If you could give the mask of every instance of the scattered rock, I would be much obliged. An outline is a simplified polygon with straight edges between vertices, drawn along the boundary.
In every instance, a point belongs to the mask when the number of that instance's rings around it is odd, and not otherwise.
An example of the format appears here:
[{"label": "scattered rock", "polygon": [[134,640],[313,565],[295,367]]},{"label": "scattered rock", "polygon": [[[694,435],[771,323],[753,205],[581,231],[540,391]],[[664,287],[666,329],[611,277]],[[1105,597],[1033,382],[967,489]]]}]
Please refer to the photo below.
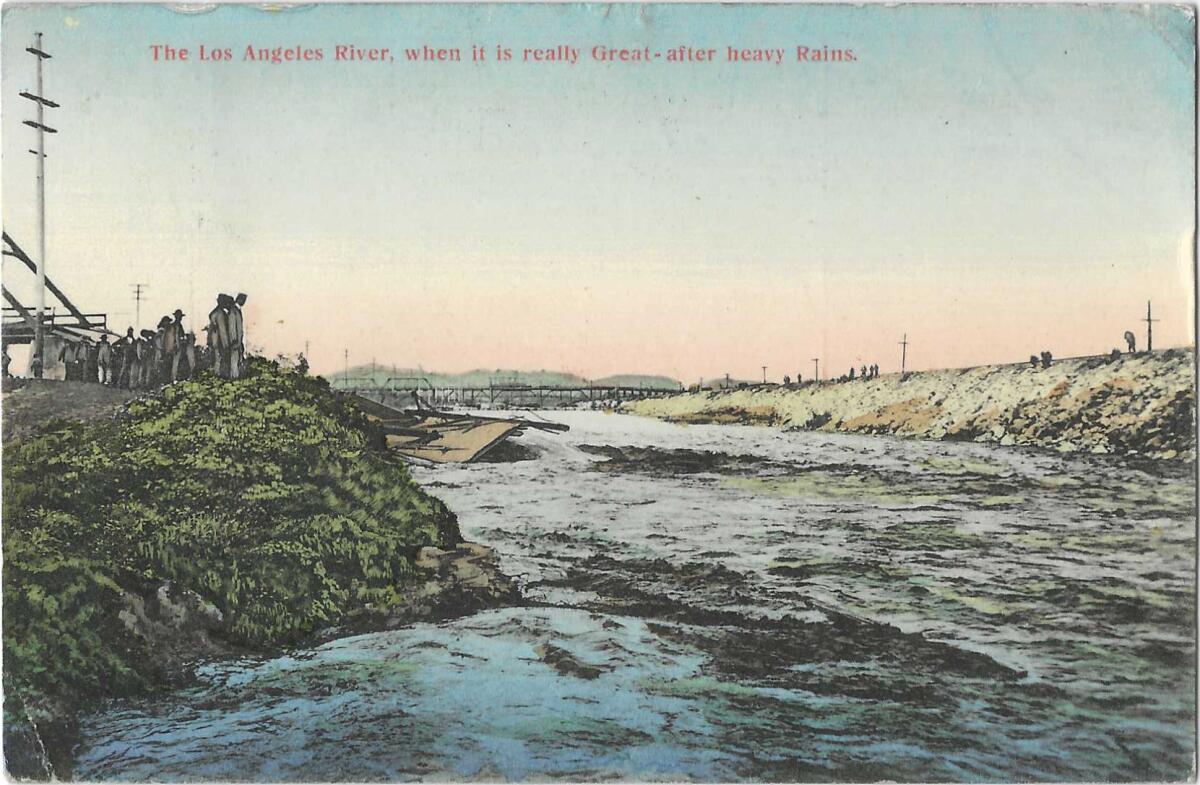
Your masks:
[{"label": "scattered rock", "polygon": [[561,674],[588,680],[595,679],[603,672],[601,668],[581,662],[565,649],[547,643],[535,646],[534,651],[542,661],[553,667]]}]

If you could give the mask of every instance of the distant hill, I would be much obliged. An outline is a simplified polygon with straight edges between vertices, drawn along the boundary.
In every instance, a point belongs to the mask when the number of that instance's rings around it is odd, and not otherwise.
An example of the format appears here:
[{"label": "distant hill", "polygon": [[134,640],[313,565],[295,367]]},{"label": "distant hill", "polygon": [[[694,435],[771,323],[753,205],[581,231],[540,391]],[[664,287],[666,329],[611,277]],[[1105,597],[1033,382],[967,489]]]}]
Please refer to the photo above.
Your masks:
[{"label": "distant hill", "polygon": [[414,379],[425,379],[434,387],[486,387],[492,384],[523,384],[533,386],[570,386],[605,385],[639,387],[654,389],[679,389],[679,382],[666,376],[626,374],[620,374],[593,380],[589,380],[574,374],[546,370],[522,371],[507,369],[479,369],[457,374],[445,374],[418,369],[364,365],[351,367],[346,374],[342,372],[326,375],[335,387],[351,386],[356,387],[387,386],[389,379],[409,383]]},{"label": "distant hill", "polygon": [[592,384],[603,386],[638,387],[643,387],[649,389],[667,389],[676,390],[680,388],[680,383],[676,380],[667,376],[653,375],[619,374],[592,380]]}]

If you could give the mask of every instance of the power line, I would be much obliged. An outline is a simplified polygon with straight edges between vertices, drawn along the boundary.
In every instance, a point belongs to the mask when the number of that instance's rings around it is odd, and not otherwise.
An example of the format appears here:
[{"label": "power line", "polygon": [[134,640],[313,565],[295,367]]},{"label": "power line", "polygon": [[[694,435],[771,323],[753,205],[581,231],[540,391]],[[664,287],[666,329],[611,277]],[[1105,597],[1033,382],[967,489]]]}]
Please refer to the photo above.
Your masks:
[{"label": "power line", "polygon": [[133,289],[135,301],[135,330],[141,330],[140,313],[140,309],[144,291],[148,288],[148,284],[138,283],[131,284]]}]

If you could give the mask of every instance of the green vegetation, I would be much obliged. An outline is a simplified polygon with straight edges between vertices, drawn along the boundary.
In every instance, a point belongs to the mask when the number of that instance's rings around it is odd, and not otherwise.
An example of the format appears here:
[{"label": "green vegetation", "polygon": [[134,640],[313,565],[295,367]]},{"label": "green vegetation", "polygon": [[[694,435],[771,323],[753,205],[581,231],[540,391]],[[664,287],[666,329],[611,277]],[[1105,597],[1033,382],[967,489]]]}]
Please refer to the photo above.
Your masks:
[{"label": "green vegetation", "polygon": [[414,571],[412,559],[420,545],[453,546],[459,537],[454,515],[415,485],[403,464],[389,456],[362,414],[332,393],[324,382],[255,358],[246,378],[226,382],[206,374],[134,403],[117,419],[87,424],[57,421],[29,438],[6,445],[3,478],[4,614],[3,640],[6,713],[46,699],[69,705],[148,684],[145,647],[119,621],[125,593],[141,593],[169,580],[214,604],[224,615],[223,635],[233,644],[264,648],[293,642],[363,606],[388,607]]}]

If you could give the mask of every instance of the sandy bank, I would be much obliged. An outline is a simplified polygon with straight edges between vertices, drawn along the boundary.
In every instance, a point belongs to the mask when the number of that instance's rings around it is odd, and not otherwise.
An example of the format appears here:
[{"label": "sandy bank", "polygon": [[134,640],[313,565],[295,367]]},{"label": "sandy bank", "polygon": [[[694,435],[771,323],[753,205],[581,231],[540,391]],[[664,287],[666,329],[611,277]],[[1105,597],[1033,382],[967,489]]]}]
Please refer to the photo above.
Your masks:
[{"label": "sandy bank", "polygon": [[798,386],[757,386],[736,390],[692,393],[634,402],[627,409],[633,413],[684,423],[757,423],[800,429],[1035,446],[1060,450],[1194,460],[1195,371],[1193,350],[1174,349],[1147,354],[1062,361],[1044,369],[1012,365],[888,375],[871,380]]}]

